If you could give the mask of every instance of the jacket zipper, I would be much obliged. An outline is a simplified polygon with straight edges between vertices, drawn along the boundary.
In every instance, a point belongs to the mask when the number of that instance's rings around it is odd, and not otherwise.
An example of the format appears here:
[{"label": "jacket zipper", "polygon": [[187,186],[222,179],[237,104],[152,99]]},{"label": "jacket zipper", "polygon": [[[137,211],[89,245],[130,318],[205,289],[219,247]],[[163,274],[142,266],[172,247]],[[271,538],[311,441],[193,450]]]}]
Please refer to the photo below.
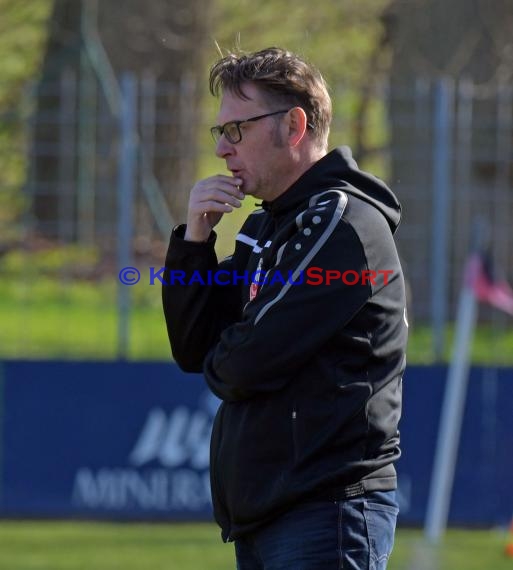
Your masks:
[{"label": "jacket zipper", "polygon": [[298,447],[297,428],[297,408],[295,402],[293,405],[291,417],[292,421],[292,427],[293,449],[293,455],[294,461],[297,461],[299,453]]}]

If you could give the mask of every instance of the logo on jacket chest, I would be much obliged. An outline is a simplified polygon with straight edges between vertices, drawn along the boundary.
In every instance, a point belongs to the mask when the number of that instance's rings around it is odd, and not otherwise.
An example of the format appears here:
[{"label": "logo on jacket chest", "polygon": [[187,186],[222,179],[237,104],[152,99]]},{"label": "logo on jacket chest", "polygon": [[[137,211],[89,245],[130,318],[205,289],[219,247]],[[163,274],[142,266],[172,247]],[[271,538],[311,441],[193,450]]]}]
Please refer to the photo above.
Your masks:
[{"label": "logo on jacket chest", "polygon": [[259,260],[257,268],[252,277],[249,292],[249,301],[252,301],[257,295],[261,287],[265,280],[266,271],[262,271],[263,259],[262,256]]}]

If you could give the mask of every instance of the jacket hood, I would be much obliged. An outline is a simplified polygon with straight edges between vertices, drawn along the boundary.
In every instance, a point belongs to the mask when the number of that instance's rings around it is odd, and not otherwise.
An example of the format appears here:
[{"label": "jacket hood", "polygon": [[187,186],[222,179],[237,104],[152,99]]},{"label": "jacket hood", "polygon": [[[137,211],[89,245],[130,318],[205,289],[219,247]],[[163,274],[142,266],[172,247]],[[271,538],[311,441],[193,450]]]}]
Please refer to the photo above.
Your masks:
[{"label": "jacket hood", "polygon": [[370,204],[381,212],[386,219],[394,234],[401,220],[401,205],[394,194],[383,181],[374,176],[359,169],[349,147],[341,146],[329,152],[300,177],[287,191],[271,202],[263,202],[262,207],[274,216],[286,211],[305,200],[323,190],[332,189],[338,189],[348,193]]}]

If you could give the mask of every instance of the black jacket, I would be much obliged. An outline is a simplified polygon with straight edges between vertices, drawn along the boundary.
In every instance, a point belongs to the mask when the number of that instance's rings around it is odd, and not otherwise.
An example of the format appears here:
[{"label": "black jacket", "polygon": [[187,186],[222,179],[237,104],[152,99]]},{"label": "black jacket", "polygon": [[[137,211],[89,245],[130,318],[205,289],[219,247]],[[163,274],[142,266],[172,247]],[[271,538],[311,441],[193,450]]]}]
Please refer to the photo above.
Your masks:
[{"label": "black jacket", "polygon": [[[262,525],[299,502],[321,498],[337,499],[372,490],[391,490],[397,486],[393,462],[400,456],[398,424],[401,411],[401,377],[404,369],[407,332],[404,281],[393,237],[400,220],[400,205],[391,191],[377,178],[359,171],[347,147],[340,147],[322,158],[282,195],[251,214],[238,235],[234,254],[219,264],[214,251],[215,232],[206,243],[184,242],[184,225],[173,230],[167,256],[163,302],[169,337],[176,362],[186,371],[202,371],[211,390],[223,400],[214,423],[211,446],[211,477],[214,511],[225,540],[234,539]],[[228,285],[203,285],[215,282],[212,271],[227,270],[216,280],[232,282]],[[332,271],[330,284],[325,283],[326,270]],[[256,292],[252,281],[260,282],[265,281]],[[177,275],[184,276],[183,285],[176,281]]]}]

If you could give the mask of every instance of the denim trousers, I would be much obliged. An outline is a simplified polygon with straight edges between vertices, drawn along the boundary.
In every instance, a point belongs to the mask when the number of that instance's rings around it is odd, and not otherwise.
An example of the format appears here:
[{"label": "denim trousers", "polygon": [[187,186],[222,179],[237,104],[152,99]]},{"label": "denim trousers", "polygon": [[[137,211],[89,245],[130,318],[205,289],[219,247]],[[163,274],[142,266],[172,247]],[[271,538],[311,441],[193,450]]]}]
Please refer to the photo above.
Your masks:
[{"label": "denim trousers", "polygon": [[393,545],[398,508],[394,491],[368,493],[360,497],[339,501],[310,502],[299,505],[268,525],[235,541],[235,551],[238,570],[385,570]]}]

